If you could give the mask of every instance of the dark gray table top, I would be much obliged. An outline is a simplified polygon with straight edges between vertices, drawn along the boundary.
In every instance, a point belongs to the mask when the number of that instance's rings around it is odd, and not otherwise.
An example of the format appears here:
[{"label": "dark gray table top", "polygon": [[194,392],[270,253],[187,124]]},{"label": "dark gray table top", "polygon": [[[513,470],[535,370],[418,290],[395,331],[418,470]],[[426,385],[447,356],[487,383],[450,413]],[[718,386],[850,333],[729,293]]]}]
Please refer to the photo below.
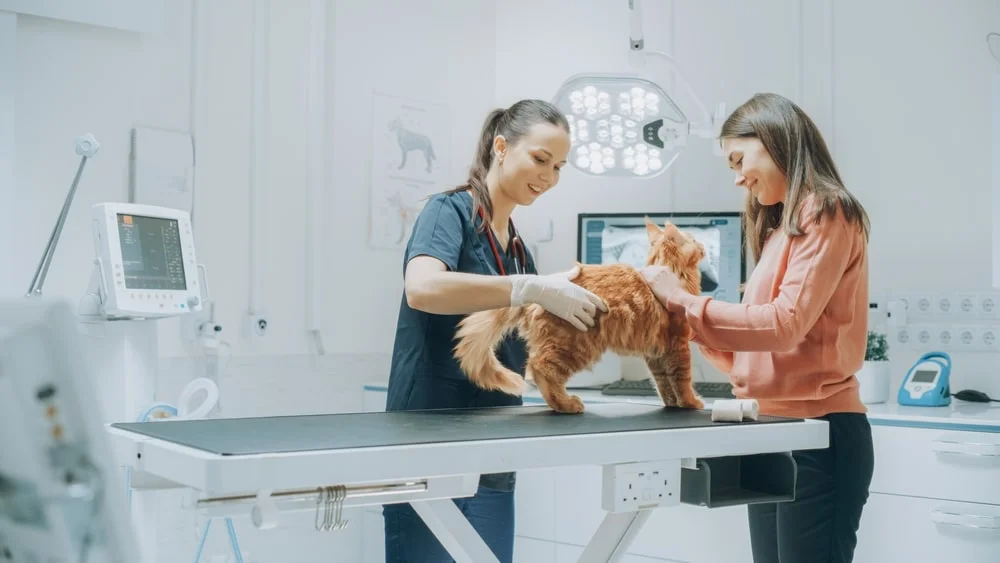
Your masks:
[{"label": "dark gray table top", "polygon": [[388,412],[348,413],[270,417],[167,421],[140,423],[114,423],[112,427],[225,456],[414,445],[432,443],[476,441],[677,429],[756,424],[794,423],[802,419],[760,416],[758,420],[739,423],[713,422],[709,411],[661,407],[631,403],[588,404],[586,412],[577,415],[559,414],[544,406],[529,406]]}]

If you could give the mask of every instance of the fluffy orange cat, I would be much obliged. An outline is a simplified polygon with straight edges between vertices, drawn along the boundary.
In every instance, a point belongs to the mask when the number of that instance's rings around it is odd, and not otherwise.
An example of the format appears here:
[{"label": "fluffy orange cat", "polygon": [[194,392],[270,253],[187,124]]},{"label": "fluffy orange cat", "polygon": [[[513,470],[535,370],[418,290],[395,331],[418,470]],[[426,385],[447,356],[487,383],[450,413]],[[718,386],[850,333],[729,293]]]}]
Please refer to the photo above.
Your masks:
[{"label": "fluffy orange cat", "polygon": [[[537,305],[483,311],[469,315],[460,322],[456,337],[455,356],[466,375],[478,387],[518,395],[523,394],[526,379],[533,381],[550,407],[560,413],[582,413],[585,407],[579,397],[567,393],[565,385],[572,375],[590,367],[608,350],[624,356],[643,356],[650,369],[660,396],[666,406],[702,409],[705,405],[693,390],[691,377],[690,328],[683,316],[669,313],[656,298],[639,272],[628,264],[580,265],[581,270],[574,282],[600,296],[608,306],[608,313],[598,312],[595,325],[584,333]],[[687,291],[699,294],[701,277],[698,265],[706,253],[701,244],[669,222],[661,229],[647,218],[646,223],[650,246],[646,264],[666,266],[678,276]],[[495,346],[515,327],[528,346],[527,368],[524,378],[501,364],[494,354]]]}]

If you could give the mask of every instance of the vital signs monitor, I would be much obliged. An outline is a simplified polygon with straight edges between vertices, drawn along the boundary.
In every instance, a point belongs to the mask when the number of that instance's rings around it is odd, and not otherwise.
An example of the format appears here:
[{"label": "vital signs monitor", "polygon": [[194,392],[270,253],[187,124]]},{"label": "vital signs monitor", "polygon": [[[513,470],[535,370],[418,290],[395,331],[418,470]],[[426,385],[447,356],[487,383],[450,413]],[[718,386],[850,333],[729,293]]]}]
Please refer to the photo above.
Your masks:
[{"label": "vital signs monitor", "polygon": [[99,203],[92,208],[92,215],[96,260],[102,314],[109,318],[153,318],[170,316],[200,310],[202,298],[190,217],[187,211],[163,207],[130,203]]},{"label": "vital signs monitor", "polygon": [[742,214],[738,212],[711,212],[677,213],[587,213],[578,215],[578,242],[577,261],[586,264],[626,263],[638,267],[644,267],[649,248],[648,236],[646,230],[646,217],[661,227],[666,220],[690,234],[705,246],[706,254],[700,265],[702,277],[702,294],[724,301],[739,302],[741,298],[740,287],[746,277],[746,264],[744,258],[744,238],[742,228]]}]

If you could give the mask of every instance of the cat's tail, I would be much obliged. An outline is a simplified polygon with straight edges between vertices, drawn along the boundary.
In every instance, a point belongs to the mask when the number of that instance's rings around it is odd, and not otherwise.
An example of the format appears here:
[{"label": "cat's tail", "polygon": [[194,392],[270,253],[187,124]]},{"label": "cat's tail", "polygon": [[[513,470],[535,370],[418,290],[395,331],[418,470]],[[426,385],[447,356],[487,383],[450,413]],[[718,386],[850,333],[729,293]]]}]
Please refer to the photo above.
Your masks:
[{"label": "cat's tail", "polygon": [[495,355],[495,348],[502,339],[517,326],[521,317],[527,311],[521,307],[513,307],[478,312],[468,315],[459,323],[456,335],[457,342],[454,352],[462,370],[473,384],[485,390],[497,390],[516,396],[521,396],[525,388],[525,382],[522,376],[504,366]]}]

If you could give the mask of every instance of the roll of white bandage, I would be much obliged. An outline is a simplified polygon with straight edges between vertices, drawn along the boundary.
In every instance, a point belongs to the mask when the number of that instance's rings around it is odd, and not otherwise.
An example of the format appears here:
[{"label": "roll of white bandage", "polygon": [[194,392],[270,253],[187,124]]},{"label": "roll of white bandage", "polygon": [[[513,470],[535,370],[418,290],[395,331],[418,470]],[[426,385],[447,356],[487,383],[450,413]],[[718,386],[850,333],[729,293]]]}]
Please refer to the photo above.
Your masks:
[{"label": "roll of white bandage", "polygon": [[759,413],[759,406],[756,400],[750,399],[716,399],[713,403],[711,411],[712,420],[718,422],[741,422],[744,420],[757,420]]},{"label": "roll of white bandage", "polygon": [[[183,419],[196,419],[205,417],[216,405],[219,400],[219,390],[215,383],[206,378],[197,378],[189,383],[183,390],[178,401],[178,418]],[[200,392],[204,392],[205,396],[204,400],[199,404],[195,405],[191,405],[193,397]]]},{"label": "roll of white bandage", "polygon": [[759,403],[754,399],[739,399],[743,416],[743,420],[757,420],[759,415]]},{"label": "roll of white bandage", "polygon": [[719,422],[739,422],[743,420],[743,411],[739,399],[717,399],[712,403],[711,414],[712,421]]}]

